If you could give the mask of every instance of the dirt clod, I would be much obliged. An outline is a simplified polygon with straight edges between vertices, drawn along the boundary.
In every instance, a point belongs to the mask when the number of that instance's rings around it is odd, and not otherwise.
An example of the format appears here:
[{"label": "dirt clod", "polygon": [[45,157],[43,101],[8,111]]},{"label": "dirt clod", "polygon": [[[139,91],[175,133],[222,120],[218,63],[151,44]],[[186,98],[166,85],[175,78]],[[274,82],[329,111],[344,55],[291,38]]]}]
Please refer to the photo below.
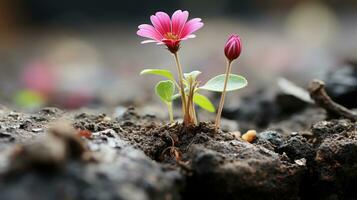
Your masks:
[{"label": "dirt clod", "polygon": [[262,132],[257,135],[258,140],[262,141],[266,141],[270,143],[276,148],[282,145],[283,143],[283,138],[281,134],[279,132],[271,130],[267,130]]},{"label": "dirt clod", "polygon": [[307,139],[299,135],[296,135],[292,136],[280,146],[278,148],[278,152],[282,154],[283,153],[284,153],[292,160],[290,161],[298,160],[304,158],[311,161],[312,160],[314,151],[313,150],[313,146],[307,142]]}]

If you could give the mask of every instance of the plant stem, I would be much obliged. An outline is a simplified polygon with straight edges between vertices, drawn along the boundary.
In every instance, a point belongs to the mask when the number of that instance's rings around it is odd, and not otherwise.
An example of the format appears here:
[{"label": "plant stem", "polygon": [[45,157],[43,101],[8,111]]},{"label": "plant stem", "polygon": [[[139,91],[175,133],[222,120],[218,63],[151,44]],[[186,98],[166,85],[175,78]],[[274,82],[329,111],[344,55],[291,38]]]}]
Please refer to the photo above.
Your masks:
[{"label": "plant stem", "polygon": [[172,103],[167,103],[168,110],[169,114],[170,123],[173,123],[174,122],[173,113]]},{"label": "plant stem", "polygon": [[198,85],[199,84],[195,81],[193,84],[192,89],[190,95],[191,102],[190,106],[191,114],[194,124],[197,125],[197,123],[198,123],[196,114],[193,100],[196,89]]},{"label": "plant stem", "polygon": [[193,102],[191,106],[192,110],[192,114],[194,118],[195,119],[193,119],[195,124],[196,124],[197,126],[198,122],[195,110],[194,104]]},{"label": "plant stem", "polygon": [[185,124],[186,126],[193,125],[197,125],[197,119],[195,111],[193,99],[194,95],[194,93],[196,90],[198,84],[195,80],[189,79],[187,81],[189,86],[188,91],[187,99],[186,104],[186,112],[184,118]]},{"label": "plant stem", "polygon": [[[176,52],[174,55],[176,63],[178,74],[180,89],[182,105],[183,115],[184,116],[186,116],[186,112],[189,112],[186,109],[186,95],[184,89],[183,78],[183,74],[181,65],[178,57],[178,53]],[[184,124],[186,124],[187,123],[184,117]]]},{"label": "plant stem", "polygon": [[215,130],[217,131],[220,127],[221,120],[221,116],[223,108],[224,102],[225,102],[225,98],[227,86],[228,81],[230,72],[231,71],[231,67],[232,61],[227,60],[226,74],[224,84],[223,92],[222,92],[220,101],[218,110],[215,121]]},{"label": "plant stem", "polygon": [[197,119],[196,115],[193,101],[191,99],[189,108],[190,112],[190,123],[196,125],[197,125]]},{"label": "plant stem", "polygon": [[191,98],[191,94],[192,80],[188,79],[190,80],[187,80],[189,86],[188,90],[189,89],[187,97],[186,108],[186,112],[184,118],[185,122],[189,122],[191,121],[190,117],[191,109],[190,111]]}]

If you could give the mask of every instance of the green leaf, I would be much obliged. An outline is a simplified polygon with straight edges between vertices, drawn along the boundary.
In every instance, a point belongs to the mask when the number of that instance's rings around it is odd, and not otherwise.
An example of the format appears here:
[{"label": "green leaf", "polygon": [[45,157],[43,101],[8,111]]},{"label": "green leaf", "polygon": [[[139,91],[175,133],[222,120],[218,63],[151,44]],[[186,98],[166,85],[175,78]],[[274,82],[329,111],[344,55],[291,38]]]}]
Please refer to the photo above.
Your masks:
[{"label": "green leaf", "polygon": [[141,70],[140,75],[146,74],[150,74],[162,76],[174,81],[175,80],[173,75],[169,70],[161,69],[146,69],[142,71]]},{"label": "green leaf", "polygon": [[206,97],[203,95],[196,93],[195,93],[193,98],[193,102],[202,108],[210,112],[215,112],[215,108],[211,101]]},{"label": "green leaf", "polygon": [[199,74],[200,75],[202,72],[196,70],[194,71],[193,71],[189,73],[184,73],[184,78],[188,80],[190,78],[192,78],[192,80],[196,80]]},{"label": "green leaf", "polygon": [[175,90],[175,86],[173,81],[169,80],[164,80],[166,81],[160,81],[160,82],[156,84],[155,89],[156,94],[158,95],[163,102],[168,103],[172,102],[172,97],[174,94]]},{"label": "green leaf", "polygon": [[46,102],[45,98],[39,93],[35,91],[27,90],[22,90],[18,92],[17,92],[14,98],[15,101],[17,105],[18,105],[25,108],[37,108],[43,106]]},{"label": "green leaf", "polygon": [[[225,74],[221,74],[211,79],[204,85],[199,88],[201,89],[218,92],[222,92],[224,87]],[[227,85],[226,91],[232,91],[240,89],[244,87],[248,84],[247,80],[242,76],[237,75],[233,74],[230,74],[229,77]]]}]

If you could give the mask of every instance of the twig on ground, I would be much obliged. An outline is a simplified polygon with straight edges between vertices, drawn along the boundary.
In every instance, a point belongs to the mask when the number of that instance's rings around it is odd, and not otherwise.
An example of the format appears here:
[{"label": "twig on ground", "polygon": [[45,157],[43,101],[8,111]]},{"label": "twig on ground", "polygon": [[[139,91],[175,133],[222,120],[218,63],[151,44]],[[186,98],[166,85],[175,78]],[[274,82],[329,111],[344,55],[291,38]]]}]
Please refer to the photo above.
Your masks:
[{"label": "twig on ground", "polygon": [[325,109],[327,112],[329,116],[336,116],[343,117],[349,119],[353,121],[357,121],[357,114],[343,106],[333,101],[328,95],[325,90],[325,84],[323,81],[319,80],[313,80],[309,85],[308,90],[312,99],[314,100],[317,105]]}]

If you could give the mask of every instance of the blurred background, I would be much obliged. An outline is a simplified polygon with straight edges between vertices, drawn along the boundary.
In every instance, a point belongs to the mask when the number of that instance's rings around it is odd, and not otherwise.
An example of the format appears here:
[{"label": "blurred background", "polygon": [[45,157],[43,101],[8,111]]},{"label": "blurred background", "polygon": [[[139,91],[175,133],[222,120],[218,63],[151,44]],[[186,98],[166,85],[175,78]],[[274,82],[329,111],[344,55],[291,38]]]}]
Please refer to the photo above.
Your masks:
[{"label": "blurred background", "polygon": [[260,88],[273,87],[278,77],[284,77],[303,87],[313,78],[323,77],[328,70],[342,66],[346,59],[354,59],[357,55],[357,0],[322,0],[318,1],[300,0],[183,0],[170,1],[166,0],[104,0],[0,0],[0,103],[21,109],[31,109],[43,106],[57,106],[68,109],[76,109],[82,107],[115,107],[119,105],[142,105],[151,102],[161,105],[154,95],[153,88],[157,77],[146,76],[141,78],[138,72],[147,67],[167,68],[175,71],[173,58],[164,47],[152,44],[140,45],[143,39],[136,35],[138,24],[149,23],[149,17],[157,11],[164,11],[170,14],[177,9],[189,10],[190,18],[201,17],[206,26],[197,32],[197,38],[185,41],[180,52],[182,63],[186,72],[194,69],[203,71],[202,82],[225,71],[224,44],[231,33],[238,33],[243,39],[243,51],[239,61],[234,64],[233,72],[248,77],[249,87],[230,95],[227,103],[234,102],[237,96],[253,93]]}]

